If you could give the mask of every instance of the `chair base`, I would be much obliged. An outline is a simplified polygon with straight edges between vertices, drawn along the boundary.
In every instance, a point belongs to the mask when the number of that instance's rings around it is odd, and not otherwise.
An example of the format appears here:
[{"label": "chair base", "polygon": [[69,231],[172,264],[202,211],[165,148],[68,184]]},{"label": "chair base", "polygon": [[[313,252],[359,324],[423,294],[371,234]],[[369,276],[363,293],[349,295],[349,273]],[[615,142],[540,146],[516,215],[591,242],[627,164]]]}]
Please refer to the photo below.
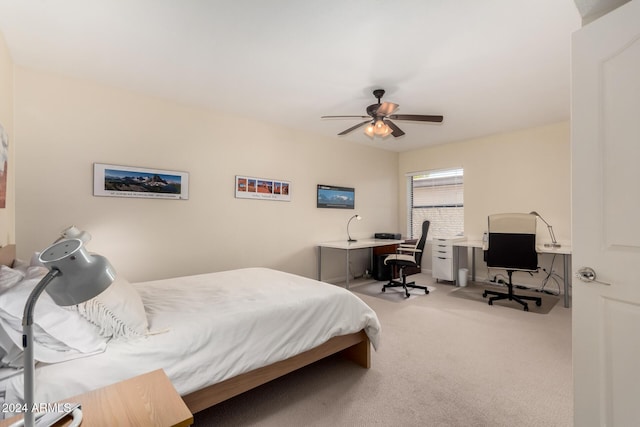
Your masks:
[{"label": "chair base", "polygon": [[402,274],[402,282],[395,280],[390,280],[388,284],[383,285],[382,292],[385,292],[387,288],[400,287],[404,289],[406,298],[410,297],[410,294],[408,288],[416,289],[420,289],[424,290],[425,294],[429,294],[429,290],[426,286],[416,285],[415,282],[411,282],[407,283],[406,280],[406,275]]},{"label": "chair base", "polygon": [[489,299],[487,304],[492,305],[494,301],[507,299],[510,301],[515,301],[523,306],[524,311],[529,311],[528,305],[525,300],[535,301],[536,306],[541,306],[542,302],[541,298],[532,296],[516,295],[513,292],[513,286],[511,278],[512,272],[508,270],[509,282],[507,285],[508,289],[508,293],[488,290],[483,291],[483,298],[485,298],[489,295],[495,295]]}]

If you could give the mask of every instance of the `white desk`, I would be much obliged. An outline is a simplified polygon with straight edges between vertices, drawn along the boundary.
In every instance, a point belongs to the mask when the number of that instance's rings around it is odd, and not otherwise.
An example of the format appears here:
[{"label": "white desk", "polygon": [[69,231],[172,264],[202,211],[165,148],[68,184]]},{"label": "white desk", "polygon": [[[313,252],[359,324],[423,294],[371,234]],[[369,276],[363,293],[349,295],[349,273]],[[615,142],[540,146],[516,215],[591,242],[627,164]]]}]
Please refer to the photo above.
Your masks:
[{"label": "white desk", "polygon": [[[559,248],[546,247],[543,245],[536,246],[536,251],[540,254],[558,254],[563,256],[563,272],[564,294],[564,307],[569,307],[569,290],[571,282],[570,265],[572,251],[570,246],[564,245]],[[456,247],[464,247],[471,248],[472,254],[471,280],[475,282],[476,260],[476,249],[483,249],[483,242],[480,240],[464,240],[462,241],[457,241],[452,244]]]},{"label": "white desk", "polygon": [[371,258],[373,261],[373,248],[375,247],[399,244],[404,243],[404,240],[380,239],[359,239],[353,243],[345,240],[325,242],[318,244],[318,280],[322,282],[322,253],[323,249],[336,249],[345,251],[346,255],[346,288],[349,289],[349,275],[350,251],[354,250],[369,249]]}]

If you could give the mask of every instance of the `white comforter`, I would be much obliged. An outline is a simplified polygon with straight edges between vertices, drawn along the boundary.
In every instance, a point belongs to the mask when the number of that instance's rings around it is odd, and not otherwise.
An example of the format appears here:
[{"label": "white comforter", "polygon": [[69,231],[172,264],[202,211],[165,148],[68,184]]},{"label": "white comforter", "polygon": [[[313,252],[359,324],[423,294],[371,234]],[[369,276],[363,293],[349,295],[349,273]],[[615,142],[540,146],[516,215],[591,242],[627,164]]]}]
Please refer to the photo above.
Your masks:
[{"label": "white comforter", "polygon": [[[287,358],[319,345],[336,336],[365,330],[375,349],[379,341],[380,324],[374,311],[352,293],[342,288],[291,274],[263,268],[251,268],[199,275],[134,284],[144,302],[152,334],[144,338],[110,341],[104,353],[56,364],[38,366],[36,370],[36,402],[53,402],[160,368],[164,369],[179,393],[184,395],[237,375]],[[22,374],[5,380],[6,390],[5,402],[21,402],[23,394]]]}]

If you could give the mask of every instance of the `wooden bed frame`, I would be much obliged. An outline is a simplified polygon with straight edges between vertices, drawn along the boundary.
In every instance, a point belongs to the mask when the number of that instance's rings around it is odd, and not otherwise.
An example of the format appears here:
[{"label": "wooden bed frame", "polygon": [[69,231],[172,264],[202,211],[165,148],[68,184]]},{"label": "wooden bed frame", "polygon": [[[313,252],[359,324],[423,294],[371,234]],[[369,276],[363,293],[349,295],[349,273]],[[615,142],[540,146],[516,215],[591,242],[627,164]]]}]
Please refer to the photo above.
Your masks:
[{"label": "wooden bed frame", "polygon": [[364,331],[335,337],[325,343],[293,357],[275,363],[234,377],[184,396],[183,400],[192,413],[196,413],[268,382],[333,354],[340,353],[347,358],[367,369],[371,367],[371,347],[369,339]]},{"label": "wooden bed frame", "polygon": [[[362,330],[356,333],[334,337],[325,343],[300,354],[264,367],[256,369],[202,389],[184,396],[183,399],[189,409],[193,413],[201,411],[240,394],[329,356],[338,353],[367,369],[371,367],[371,344],[365,332]],[[15,257],[15,245],[8,245],[0,248],[0,263],[11,267]]]}]

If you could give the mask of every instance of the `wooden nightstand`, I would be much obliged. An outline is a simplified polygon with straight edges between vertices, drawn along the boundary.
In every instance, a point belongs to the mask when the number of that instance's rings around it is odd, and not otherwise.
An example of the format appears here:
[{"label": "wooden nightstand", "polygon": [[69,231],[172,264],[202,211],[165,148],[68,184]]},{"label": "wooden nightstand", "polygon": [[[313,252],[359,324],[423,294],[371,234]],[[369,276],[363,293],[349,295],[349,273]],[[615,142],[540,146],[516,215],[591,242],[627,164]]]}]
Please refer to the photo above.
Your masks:
[{"label": "wooden nightstand", "polygon": [[[160,369],[71,398],[63,401],[80,403],[82,407],[83,419],[81,426],[137,426],[167,427],[172,426],[183,427],[190,426],[193,422],[193,416],[164,372]],[[0,422],[0,427],[8,426],[22,416],[18,416]],[[56,425],[64,426],[70,424],[70,416]]]}]

